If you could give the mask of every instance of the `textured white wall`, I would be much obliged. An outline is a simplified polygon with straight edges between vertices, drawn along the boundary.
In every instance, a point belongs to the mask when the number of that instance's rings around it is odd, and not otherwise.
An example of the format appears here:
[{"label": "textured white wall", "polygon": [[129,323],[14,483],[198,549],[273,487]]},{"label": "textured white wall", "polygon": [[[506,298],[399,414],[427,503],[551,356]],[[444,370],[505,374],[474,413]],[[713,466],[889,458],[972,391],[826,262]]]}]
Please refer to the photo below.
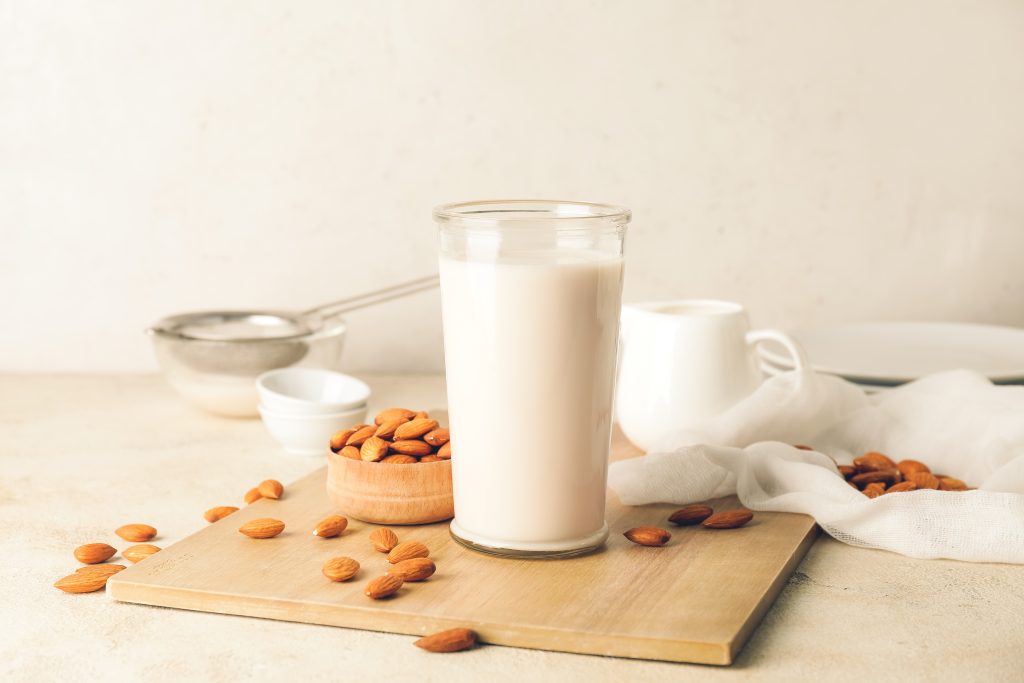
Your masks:
[{"label": "textured white wall", "polygon": [[[435,239],[428,210],[441,201],[537,195],[609,201],[633,207],[635,217],[628,243],[627,300],[710,295],[748,303],[756,323],[783,326],[819,320],[912,317],[1024,323],[1024,4],[1016,0],[871,0],[455,2],[215,1],[175,3],[134,0],[5,1],[0,4],[0,371],[137,370],[155,367],[141,328],[166,313],[209,307],[303,307],[432,271]],[[436,293],[351,316],[349,369],[437,371],[441,366],[439,307]]]}]

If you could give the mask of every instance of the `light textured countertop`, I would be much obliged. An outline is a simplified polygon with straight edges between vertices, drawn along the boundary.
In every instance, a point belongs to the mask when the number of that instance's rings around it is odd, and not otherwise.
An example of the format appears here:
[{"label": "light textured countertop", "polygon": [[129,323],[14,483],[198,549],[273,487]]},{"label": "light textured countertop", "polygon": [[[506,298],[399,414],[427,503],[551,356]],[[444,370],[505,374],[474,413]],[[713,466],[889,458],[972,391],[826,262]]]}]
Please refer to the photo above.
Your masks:
[{"label": "light textured countertop", "polygon": [[[638,661],[487,646],[454,655],[432,655],[412,647],[413,637],[116,603],[103,592],[68,596],[50,585],[79,566],[70,553],[79,543],[98,541],[124,547],[112,530],[126,522],[147,522],[159,528],[158,545],[167,546],[204,526],[203,511],[216,504],[240,504],[243,492],[268,476],[288,482],[323,464],[320,460],[285,457],[257,420],[228,420],[202,415],[175,397],[157,376],[1,376],[0,387],[0,547],[5,567],[0,589],[0,679],[22,681],[101,679],[163,681],[312,680],[464,681],[585,680],[589,681],[700,680],[903,680],[1012,681],[1024,679],[1024,567],[915,560],[888,553],[847,547],[825,536],[816,543],[732,668]],[[376,395],[370,410],[392,404],[436,409],[445,403],[440,377],[368,377]]]}]

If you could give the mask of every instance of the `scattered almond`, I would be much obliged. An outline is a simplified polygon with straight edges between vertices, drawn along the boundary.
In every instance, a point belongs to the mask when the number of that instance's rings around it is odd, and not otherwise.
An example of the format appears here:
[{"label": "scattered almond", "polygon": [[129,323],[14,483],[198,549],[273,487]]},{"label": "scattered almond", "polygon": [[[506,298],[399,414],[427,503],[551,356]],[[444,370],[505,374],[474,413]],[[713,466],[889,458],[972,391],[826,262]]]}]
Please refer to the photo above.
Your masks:
[{"label": "scattered almond", "polygon": [[439,448],[436,454],[439,458],[444,459],[450,459],[452,451],[451,444],[451,440]]},{"label": "scattered almond", "polygon": [[910,481],[903,482],[897,483],[889,487],[885,492],[886,494],[900,492],[912,491],[917,489],[917,485]]},{"label": "scattered almond", "polygon": [[429,549],[423,544],[417,541],[409,541],[395,545],[389,553],[387,558],[390,563],[396,564],[405,560],[416,558],[424,558],[429,556]]},{"label": "scattered almond", "polygon": [[332,581],[339,582],[346,581],[354,577],[361,565],[354,559],[347,557],[337,557],[329,560],[322,566],[322,574]]},{"label": "scattered almond", "polygon": [[713,510],[710,506],[701,504],[690,504],[674,512],[669,516],[668,521],[677,526],[688,526],[698,524],[713,514]]},{"label": "scattered almond", "polygon": [[873,482],[865,486],[863,493],[869,498],[875,498],[883,494],[886,489],[885,484],[881,482]]},{"label": "scattered almond", "polygon": [[436,428],[423,435],[423,440],[434,447],[438,447],[442,446],[450,440],[450,431],[446,428]]},{"label": "scattered almond", "polygon": [[367,439],[373,436],[376,430],[376,426],[370,425],[358,430],[349,438],[346,444],[348,446],[360,447]]},{"label": "scattered almond", "polygon": [[131,542],[146,542],[153,539],[156,535],[157,531],[154,527],[143,524],[129,524],[118,528],[115,533],[122,538]]},{"label": "scattered almond", "polygon": [[251,538],[258,539],[265,539],[274,537],[281,533],[285,528],[285,524],[279,520],[268,518],[258,518],[245,523],[239,528],[239,532]]},{"label": "scattered almond", "polygon": [[838,471],[845,479],[849,480],[857,471],[853,466],[845,465],[838,465]]},{"label": "scattered almond", "polygon": [[128,547],[122,552],[122,556],[133,563],[137,563],[162,550],[159,547],[151,544],[139,544]]},{"label": "scattered almond", "polygon": [[364,594],[373,599],[382,599],[393,595],[402,587],[403,583],[402,579],[388,574],[384,574],[373,579],[365,587]]},{"label": "scattered almond", "polygon": [[386,456],[391,445],[390,443],[378,437],[371,436],[364,441],[360,450],[360,455],[362,460],[368,462],[377,462]]},{"label": "scattered almond", "polygon": [[210,523],[214,523],[235,512],[240,508],[232,506],[217,506],[207,510],[204,514],[204,518]]},{"label": "scattered almond", "polygon": [[897,469],[891,468],[892,469],[874,470],[870,470],[854,475],[850,480],[853,484],[862,486],[870,483],[881,482],[888,484],[894,483],[900,481],[902,477]]},{"label": "scattered almond", "polygon": [[442,653],[450,653],[469,649],[477,643],[477,636],[475,632],[466,628],[453,628],[426,636],[415,641],[416,646],[429,652]]},{"label": "scattered almond", "polygon": [[416,412],[402,408],[389,408],[378,413],[375,418],[374,422],[378,426],[388,421],[395,420],[409,421],[416,416]]},{"label": "scattered almond", "polygon": [[125,565],[115,564],[97,564],[95,565],[86,565],[76,570],[76,573],[83,574],[110,576],[127,568]]},{"label": "scattered almond", "polygon": [[886,455],[876,452],[869,452],[853,460],[853,465],[861,472],[880,470],[896,469],[896,463]]},{"label": "scattered almond", "polygon": [[341,449],[340,454],[344,457],[349,458],[355,460],[361,460],[360,449],[357,447],[348,445]]},{"label": "scattered almond", "polygon": [[88,565],[96,564],[104,562],[116,554],[117,550],[108,544],[102,543],[89,543],[77,547],[74,551],[74,557],[81,562]]},{"label": "scattered almond", "polygon": [[793,447],[800,450],[810,451],[814,451],[815,449],[811,446],[803,444],[793,444]]},{"label": "scattered almond", "polygon": [[399,544],[399,538],[391,528],[382,527],[376,529],[369,534],[369,539],[371,543],[378,552],[388,553]]},{"label": "scattered almond", "polygon": [[436,566],[434,562],[426,557],[418,557],[411,559],[400,561],[387,569],[386,573],[400,578],[405,582],[413,582],[425,580],[434,574],[436,570]]},{"label": "scattered almond", "polygon": [[627,531],[623,534],[628,540],[640,545],[656,547],[664,546],[671,538],[671,533],[666,530],[655,527],[636,527]]},{"label": "scattered almond", "polygon": [[918,472],[930,472],[930,468],[925,464],[915,460],[905,459],[897,463],[897,467],[904,479],[909,480],[912,475]]},{"label": "scattered almond", "polygon": [[348,522],[348,518],[338,515],[332,515],[325,518],[318,523],[313,531],[313,535],[323,538],[330,538],[338,536],[347,528]]},{"label": "scattered almond", "polygon": [[278,481],[271,478],[260,483],[257,488],[262,497],[275,500],[281,498],[284,492],[284,486]]},{"label": "scattered almond", "polygon": [[255,487],[246,492],[244,499],[247,505],[252,503],[262,498],[262,496],[257,488]]},{"label": "scattered almond", "polygon": [[918,489],[934,489],[936,490],[940,488],[940,480],[929,472],[919,471],[912,474],[906,479],[915,484]]},{"label": "scattered almond", "polygon": [[944,476],[939,478],[940,482],[940,490],[949,491],[964,491],[968,488],[964,482],[953,477]]},{"label": "scattered almond", "polygon": [[382,458],[379,462],[383,464],[414,464],[420,462],[417,458],[409,455],[401,454],[394,454]]},{"label": "scattered almond", "polygon": [[741,509],[717,513],[709,517],[702,522],[703,527],[714,529],[729,529],[741,527],[750,521],[753,517],[753,513],[748,510]]},{"label": "scattered almond", "polygon": [[94,592],[104,588],[108,579],[112,574],[97,572],[77,572],[62,578],[53,584],[57,588],[68,593],[85,593]]},{"label": "scattered almond", "polygon": [[401,425],[395,430],[394,435],[395,440],[405,440],[416,439],[435,429],[439,426],[437,421],[429,418],[423,418],[419,419],[414,419]]},{"label": "scattered almond", "polygon": [[433,449],[430,445],[423,441],[415,440],[397,440],[390,444],[390,449],[396,453],[413,456],[423,456],[431,454]]}]

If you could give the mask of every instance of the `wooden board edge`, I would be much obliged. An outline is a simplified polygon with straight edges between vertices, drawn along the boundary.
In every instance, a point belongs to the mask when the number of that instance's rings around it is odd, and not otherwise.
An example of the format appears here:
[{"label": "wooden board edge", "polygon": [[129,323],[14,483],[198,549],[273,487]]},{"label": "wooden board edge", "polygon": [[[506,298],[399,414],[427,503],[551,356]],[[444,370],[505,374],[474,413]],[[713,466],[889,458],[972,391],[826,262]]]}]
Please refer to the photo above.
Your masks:
[{"label": "wooden board edge", "polygon": [[807,516],[810,524],[805,534],[779,573],[750,613],[734,639],[729,643],[727,664],[731,665],[772,606],[793,573],[802,561],[818,536],[820,529],[811,517]]},{"label": "wooden board edge", "polygon": [[[419,636],[452,627],[467,627],[476,630],[482,643],[573,654],[726,666],[733,662],[729,644],[665,639],[632,639],[627,641],[614,634],[581,636],[571,631],[431,617],[400,612],[381,612],[375,610],[268,598],[252,601],[237,596],[187,589],[161,587],[159,594],[154,595],[151,584],[112,578],[107,585],[109,597],[119,602],[329,626]],[[580,646],[580,640],[587,641],[587,646]]]}]

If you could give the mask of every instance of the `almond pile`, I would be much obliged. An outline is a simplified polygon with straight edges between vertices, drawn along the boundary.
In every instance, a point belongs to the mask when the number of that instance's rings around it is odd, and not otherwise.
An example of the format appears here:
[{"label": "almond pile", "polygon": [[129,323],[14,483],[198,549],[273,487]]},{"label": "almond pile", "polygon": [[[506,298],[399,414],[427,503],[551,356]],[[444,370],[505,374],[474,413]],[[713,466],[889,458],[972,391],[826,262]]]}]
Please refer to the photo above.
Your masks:
[{"label": "almond pile", "polygon": [[443,428],[424,411],[414,411],[403,408],[389,408],[378,413],[372,425],[360,424],[337,432],[331,437],[330,444],[332,451],[350,459],[389,464],[410,464],[443,461],[451,458],[450,434],[448,428]]},{"label": "almond pile", "polygon": [[839,472],[851,486],[863,492],[867,497],[872,498],[885,494],[925,489],[948,491],[964,491],[970,489],[962,480],[942,474],[933,474],[928,466],[918,460],[906,459],[897,462],[880,452],[868,452],[853,460],[853,465],[838,465]]}]

